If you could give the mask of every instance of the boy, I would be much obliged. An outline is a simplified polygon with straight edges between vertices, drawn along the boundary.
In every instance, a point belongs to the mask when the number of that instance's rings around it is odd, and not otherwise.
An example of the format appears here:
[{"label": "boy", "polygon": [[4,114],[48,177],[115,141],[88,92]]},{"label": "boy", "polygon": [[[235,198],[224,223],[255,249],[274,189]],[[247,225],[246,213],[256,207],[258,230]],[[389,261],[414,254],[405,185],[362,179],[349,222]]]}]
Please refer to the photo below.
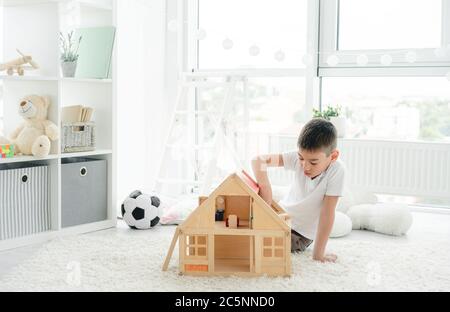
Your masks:
[{"label": "boy", "polygon": [[292,232],[291,247],[292,251],[304,251],[315,241],[313,255],[314,260],[324,262],[333,262],[337,261],[337,256],[325,252],[327,243],[334,224],[335,212],[339,199],[343,194],[345,170],[342,164],[338,161],[339,155],[337,148],[337,131],[333,124],[323,119],[315,119],[306,124],[300,135],[298,142],[298,151],[277,155],[260,156],[252,161],[252,165],[255,176],[260,186],[260,194],[267,203],[272,204],[272,190],[266,170],[267,167],[283,167],[287,170],[295,171],[295,178],[291,186],[290,192],[280,205],[285,208],[292,218]]}]

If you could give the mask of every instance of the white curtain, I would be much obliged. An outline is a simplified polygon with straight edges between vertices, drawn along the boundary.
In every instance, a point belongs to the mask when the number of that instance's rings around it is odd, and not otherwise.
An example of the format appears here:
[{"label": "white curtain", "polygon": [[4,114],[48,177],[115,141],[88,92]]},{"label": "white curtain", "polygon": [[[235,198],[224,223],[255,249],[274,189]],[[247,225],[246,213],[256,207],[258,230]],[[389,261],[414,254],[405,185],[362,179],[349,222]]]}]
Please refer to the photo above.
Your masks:
[{"label": "white curtain", "polygon": [[117,98],[118,102],[117,119],[118,123],[117,134],[117,198],[120,203],[132,191],[139,189],[144,191],[149,190],[156,176],[163,145],[164,138],[162,134],[167,118],[164,95],[165,77],[166,5],[164,0],[117,0],[117,7],[117,54]]}]

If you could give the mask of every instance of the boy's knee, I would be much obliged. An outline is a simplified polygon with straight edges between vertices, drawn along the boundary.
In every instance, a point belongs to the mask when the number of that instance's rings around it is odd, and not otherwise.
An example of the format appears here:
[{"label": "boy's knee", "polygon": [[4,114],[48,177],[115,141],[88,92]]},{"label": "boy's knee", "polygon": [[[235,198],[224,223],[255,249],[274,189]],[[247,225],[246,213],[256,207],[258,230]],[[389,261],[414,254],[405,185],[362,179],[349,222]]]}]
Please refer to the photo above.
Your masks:
[{"label": "boy's knee", "polygon": [[294,231],[292,231],[291,236],[291,251],[292,253],[299,252],[303,252],[307,250],[307,249],[313,242],[314,241],[310,240]]}]

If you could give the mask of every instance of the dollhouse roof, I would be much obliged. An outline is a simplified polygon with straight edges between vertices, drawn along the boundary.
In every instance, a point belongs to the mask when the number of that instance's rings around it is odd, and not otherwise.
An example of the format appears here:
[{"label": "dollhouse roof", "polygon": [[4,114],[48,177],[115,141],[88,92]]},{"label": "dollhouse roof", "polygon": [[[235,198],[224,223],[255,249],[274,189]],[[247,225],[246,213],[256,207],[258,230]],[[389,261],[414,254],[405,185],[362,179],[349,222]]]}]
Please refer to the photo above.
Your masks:
[{"label": "dollhouse roof", "polygon": [[248,178],[244,175],[240,173],[236,173],[231,175],[211,193],[207,200],[206,200],[195,210],[191,214],[180,226],[180,229],[187,228],[208,228],[213,223],[212,220],[215,212],[209,211],[210,207],[215,207],[215,201],[218,196],[231,195],[238,195],[249,196],[252,198],[259,208],[263,210],[265,215],[266,215],[281,229],[290,232],[290,227],[285,221],[280,218],[278,214],[285,213],[285,211],[275,202],[272,207],[263,200],[248,183]]}]

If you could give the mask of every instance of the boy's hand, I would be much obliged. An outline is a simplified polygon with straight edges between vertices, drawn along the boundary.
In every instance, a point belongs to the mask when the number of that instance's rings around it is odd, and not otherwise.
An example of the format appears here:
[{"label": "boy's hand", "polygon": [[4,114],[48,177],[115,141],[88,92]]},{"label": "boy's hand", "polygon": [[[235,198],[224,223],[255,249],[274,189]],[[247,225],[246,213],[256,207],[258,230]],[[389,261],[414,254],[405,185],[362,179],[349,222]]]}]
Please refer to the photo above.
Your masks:
[{"label": "boy's hand", "polygon": [[326,254],[326,246],[335,221],[335,212],[339,197],[333,196],[325,196],[323,205],[320,216],[319,225],[314,247],[313,258],[314,260],[324,262],[336,262],[337,256],[333,254]]},{"label": "boy's hand", "polygon": [[332,262],[330,263],[335,263],[337,260],[337,255],[333,254],[327,254],[322,257],[314,257],[312,258],[316,261],[319,261],[323,263]]},{"label": "boy's hand", "polygon": [[263,199],[266,202],[270,205],[272,205],[273,198],[272,197],[272,190],[269,179],[267,173],[267,168],[272,167],[283,167],[284,165],[283,159],[282,155],[264,155],[253,159],[252,162],[252,168],[256,178],[257,183],[259,184],[260,190],[259,194]]}]

